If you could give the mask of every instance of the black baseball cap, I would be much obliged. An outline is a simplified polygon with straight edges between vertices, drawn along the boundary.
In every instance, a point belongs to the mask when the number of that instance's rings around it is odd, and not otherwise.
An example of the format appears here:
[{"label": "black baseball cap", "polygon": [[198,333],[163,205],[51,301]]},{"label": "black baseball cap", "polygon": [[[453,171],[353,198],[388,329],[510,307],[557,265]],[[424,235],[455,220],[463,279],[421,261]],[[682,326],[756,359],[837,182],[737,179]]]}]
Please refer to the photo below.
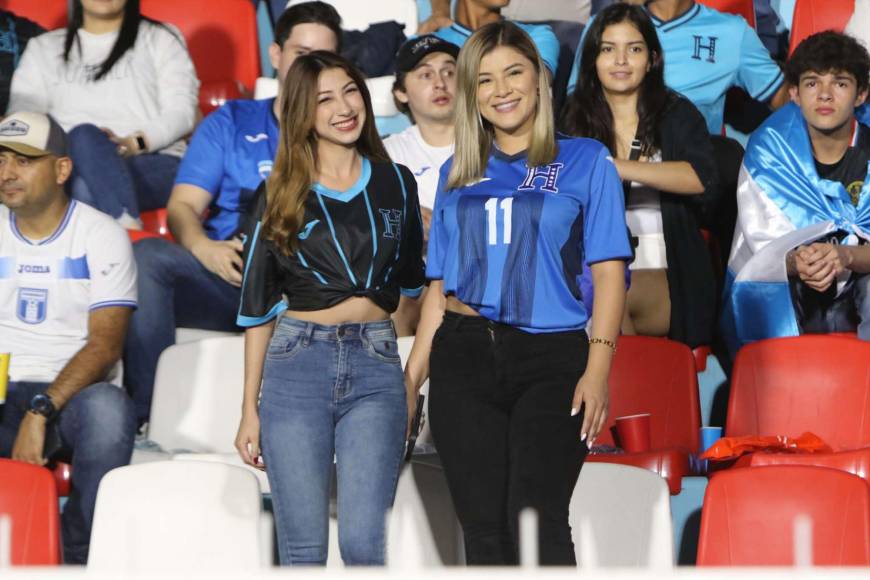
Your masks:
[{"label": "black baseball cap", "polygon": [[396,70],[397,74],[406,74],[415,68],[424,57],[436,52],[443,52],[457,58],[460,48],[456,45],[431,34],[427,34],[408,40],[402,45],[397,54],[396,61]]}]

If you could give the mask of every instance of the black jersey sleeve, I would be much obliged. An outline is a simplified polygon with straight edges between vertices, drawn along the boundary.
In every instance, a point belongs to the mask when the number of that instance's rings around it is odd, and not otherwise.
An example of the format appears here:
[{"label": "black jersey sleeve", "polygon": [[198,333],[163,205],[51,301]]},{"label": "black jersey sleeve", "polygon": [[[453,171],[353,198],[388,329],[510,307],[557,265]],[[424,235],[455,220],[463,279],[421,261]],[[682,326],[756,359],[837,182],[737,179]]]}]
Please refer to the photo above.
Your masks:
[{"label": "black jersey sleeve", "polygon": [[401,295],[414,298],[419,297],[425,283],[425,264],[423,258],[423,230],[416,181],[409,169],[401,165],[396,165],[406,197],[406,208],[403,226],[404,233],[401,240],[398,281],[400,288]]},{"label": "black jersey sleeve", "polygon": [[262,237],[262,222],[266,204],[266,185],[264,181],[259,187],[251,205],[250,218],[245,233],[243,260],[244,274],[242,284],[240,306],[236,324],[243,327],[257,326],[269,322],[287,308],[281,290],[281,273],[273,245]]}]

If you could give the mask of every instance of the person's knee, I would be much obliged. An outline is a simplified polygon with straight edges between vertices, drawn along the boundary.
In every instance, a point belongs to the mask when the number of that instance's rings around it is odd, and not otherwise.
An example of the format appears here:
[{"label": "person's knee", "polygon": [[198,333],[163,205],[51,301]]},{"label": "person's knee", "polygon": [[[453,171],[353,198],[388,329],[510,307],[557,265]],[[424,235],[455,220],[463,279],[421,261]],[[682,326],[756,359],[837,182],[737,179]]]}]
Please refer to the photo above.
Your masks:
[{"label": "person's knee", "polygon": [[71,402],[77,406],[78,427],[81,431],[79,445],[86,445],[88,454],[105,451],[129,448],[132,449],[136,426],[134,406],[129,396],[118,386],[108,383],[99,383],[90,386],[76,394]]},{"label": "person's knee", "polygon": [[348,565],[383,565],[385,560],[385,541],[383,529],[379,529],[375,526],[355,526],[350,530],[342,530],[339,525],[339,544],[342,560]]},{"label": "person's knee", "polygon": [[78,125],[69,131],[68,136],[71,146],[75,147],[83,144],[92,143],[98,140],[104,140],[108,138],[106,134],[94,124],[84,123],[85,124]]},{"label": "person's knee", "polygon": [[174,243],[162,238],[144,238],[133,245],[133,250],[140,282],[153,277],[165,282],[165,277],[177,262],[177,253],[180,248]]}]

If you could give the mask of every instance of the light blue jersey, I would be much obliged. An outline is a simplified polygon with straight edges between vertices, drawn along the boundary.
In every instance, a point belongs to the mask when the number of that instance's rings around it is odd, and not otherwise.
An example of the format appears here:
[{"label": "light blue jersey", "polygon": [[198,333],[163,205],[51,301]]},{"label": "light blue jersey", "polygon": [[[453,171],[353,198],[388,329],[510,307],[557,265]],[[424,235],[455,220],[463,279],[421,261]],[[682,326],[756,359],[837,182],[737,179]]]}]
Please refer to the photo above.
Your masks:
[{"label": "light blue jersey", "polygon": [[[660,20],[648,12],[655,27],[664,53],[666,85],[692,101],[705,118],[711,134],[720,134],[723,124],[725,97],[728,89],[734,86],[741,87],[755,100],[766,102],[772,97],[783,83],[783,74],[754,31],[741,16],[723,13],[700,4],[695,3],[687,12],[668,22]],[[569,95],[575,90],[585,32],[591,25],[591,19],[578,46],[568,88]]]},{"label": "light blue jersey", "polygon": [[[530,36],[550,72],[554,75],[558,65],[560,45],[558,40],[551,28],[547,25],[539,24],[529,24],[511,21]],[[454,23],[450,26],[443,27],[432,34],[461,47],[474,32],[458,23]]]},{"label": "light blue jersey", "polygon": [[557,158],[550,165],[528,168],[525,152],[510,156],[496,150],[490,156],[483,179],[471,185],[444,191],[453,158],[443,165],[431,223],[426,276],[434,280],[443,280],[445,294],[452,294],[487,318],[534,333],[566,331],[584,329],[590,314],[585,307],[580,283],[584,264],[632,257],[626,229],[622,185],[611,158],[603,145],[591,139],[559,137]]}]

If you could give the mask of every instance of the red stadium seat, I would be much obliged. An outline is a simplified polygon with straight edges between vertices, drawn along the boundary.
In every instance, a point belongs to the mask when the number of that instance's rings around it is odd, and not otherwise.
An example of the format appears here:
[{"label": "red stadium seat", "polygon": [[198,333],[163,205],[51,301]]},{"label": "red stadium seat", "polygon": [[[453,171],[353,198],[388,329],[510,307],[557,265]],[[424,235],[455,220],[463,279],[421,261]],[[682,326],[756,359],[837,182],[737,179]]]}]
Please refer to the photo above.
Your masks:
[{"label": "red stadium seat", "polygon": [[786,453],[752,453],[750,465],[754,467],[774,465],[806,465],[836,469],[857,475],[870,483],[870,447],[862,449],[830,453],[804,453],[800,454]]},{"label": "red stadium seat", "polygon": [[699,0],[699,3],[724,13],[728,13],[742,16],[752,28],[756,28],[756,20],[753,0]]},{"label": "red stadium seat", "polygon": [[758,435],[782,435],[797,436],[808,430],[819,436],[836,451],[856,449],[870,445],[870,343],[846,337],[818,335],[804,335],[799,337],[779,338],[760,341],[743,347],[736,356],[730,391],[725,434],[729,436]]},{"label": "red stadium seat", "polygon": [[808,515],[812,522],[812,564],[819,566],[870,566],[870,486],[859,477],[833,469],[803,466],[775,466],[729,470],[715,474],[707,487],[703,507],[697,561],[698,566],[768,566],[790,566],[795,564],[794,543],[794,522],[797,515]]},{"label": "red stadium seat", "polygon": [[144,15],[176,26],[184,35],[199,78],[202,83],[200,101],[204,114],[212,108],[209,104],[216,93],[223,93],[224,98],[235,98],[242,95],[235,92],[239,82],[250,95],[260,71],[260,64],[255,10],[250,0],[141,0],[141,10]]},{"label": "red stadium seat", "polygon": [[13,565],[59,565],[61,560],[60,525],[57,490],[52,472],[45,468],[6,459],[0,459],[0,514],[10,515],[12,521],[11,560]]},{"label": "red stadium seat", "polygon": [[612,434],[616,417],[644,413],[651,413],[651,451],[643,454],[628,453],[617,455],[604,454],[590,457],[591,461],[612,462],[643,467],[656,466],[655,470],[668,479],[672,493],[679,493],[681,476],[688,472],[689,456],[699,449],[700,412],[695,361],[692,351],[684,344],[662,338],[635,336],[621,336],[609,379],[610,397],[608,422],[595,442],[604,445],[615,445]]},{"label": "red stadium seat", "polygon": [[815,33],[827,30],[833,30],[842,32],[854,12],[855,0],[797,0],[794,9],[789,50],[790,55],[801,41]]},{"label": "red stadium seat", "polygon": [[143,223],[143,231],[152,234],[159,236],[172,241],[174,240],[168,226],[168,214],[165,208],[142,212],[139,216]]},{"label": "red stadium seat", "polygon": [[19,16],[26,18],[35,22],[48,30],[67,27],[67,0],[0,0],[0,8],[14,13]]},{"label": "red stadium seat", "polygon": [[637,453],[611,454],[591,454],[587,456],[586,462],[611,463],[636,467],[649,470],[658,474],[666,480],[671,495],[678,495],[681,490],[683,477],[691,474],[689,455],[685,450],[671,447],[669,448]]}]

